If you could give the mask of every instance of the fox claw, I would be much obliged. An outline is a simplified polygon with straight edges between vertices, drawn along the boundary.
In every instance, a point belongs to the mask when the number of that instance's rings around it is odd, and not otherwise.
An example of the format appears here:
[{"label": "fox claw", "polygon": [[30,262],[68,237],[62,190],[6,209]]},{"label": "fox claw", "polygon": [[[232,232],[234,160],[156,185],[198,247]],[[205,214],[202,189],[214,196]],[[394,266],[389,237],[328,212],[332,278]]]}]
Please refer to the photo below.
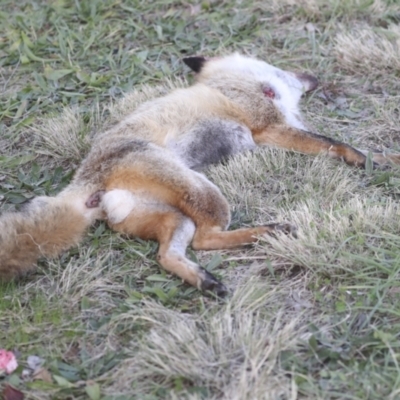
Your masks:
[{"label": "fox claw", "polygon": [[274,231],[284,233],[284,234],[293,236],[294,238],[298,238],[297,231],[297,227],[288,223],[284,223],[280,224],[276,223],[272,224],[266,225],[273,230],[271,232],[270,234],[274,235]]}]

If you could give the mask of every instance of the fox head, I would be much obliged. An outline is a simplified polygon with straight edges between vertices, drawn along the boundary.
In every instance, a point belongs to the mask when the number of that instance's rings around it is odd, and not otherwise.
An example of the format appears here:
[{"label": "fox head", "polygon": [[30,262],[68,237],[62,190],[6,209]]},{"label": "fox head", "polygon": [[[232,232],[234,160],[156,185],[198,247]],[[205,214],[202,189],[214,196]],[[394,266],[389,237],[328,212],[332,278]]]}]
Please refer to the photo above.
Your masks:
[{"label": "fox head", "polygon": [[[263,61],[248,57],[236,53],[225,57],[207,58],[198,56],[184,58],[183,61],[195,72],[197,81],[212,87],[217,88],[232,100],[242,105],[246,109],[246,113],[250,114],[262,124],[267,123],[286,123],[291,126],[300,129],[307,129],[301,119],[298,103],[303,93],[313,90],[319,85],[316,77],[303,73],[294,73],[277,68]],[[275,113],[271,105],[275,106],[279,112]]]}]

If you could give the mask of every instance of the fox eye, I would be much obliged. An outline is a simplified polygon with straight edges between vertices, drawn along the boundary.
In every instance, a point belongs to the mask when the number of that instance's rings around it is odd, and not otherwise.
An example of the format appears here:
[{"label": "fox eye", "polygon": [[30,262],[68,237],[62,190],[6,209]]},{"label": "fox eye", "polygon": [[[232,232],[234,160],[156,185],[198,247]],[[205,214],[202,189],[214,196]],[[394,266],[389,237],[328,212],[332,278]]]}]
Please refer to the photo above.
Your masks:
[{"label": "fox eye", "polygon": [[269,98],[274,99],[276,95],[274,89],[270,88],[272,87],[266,86],[263,88],[263,92],[265,96]]}]

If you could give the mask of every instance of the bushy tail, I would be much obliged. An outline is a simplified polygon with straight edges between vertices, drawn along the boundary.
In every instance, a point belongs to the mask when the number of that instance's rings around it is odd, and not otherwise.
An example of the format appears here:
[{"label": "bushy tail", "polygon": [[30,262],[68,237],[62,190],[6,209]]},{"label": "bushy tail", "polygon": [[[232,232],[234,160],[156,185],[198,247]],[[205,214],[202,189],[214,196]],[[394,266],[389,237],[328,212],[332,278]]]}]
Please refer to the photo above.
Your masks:
[{"label": "bushy tail", "polygon": [[72,195],[53,197],[37,197],[20,211],[6,213],[0,216],[0,280],[6,281],[25,273],[34,268],[37,260],[40,256],[53,257],[79,242],[87,229],[95,219],[95,213],[85,208],[84,198],[78,194]]}]

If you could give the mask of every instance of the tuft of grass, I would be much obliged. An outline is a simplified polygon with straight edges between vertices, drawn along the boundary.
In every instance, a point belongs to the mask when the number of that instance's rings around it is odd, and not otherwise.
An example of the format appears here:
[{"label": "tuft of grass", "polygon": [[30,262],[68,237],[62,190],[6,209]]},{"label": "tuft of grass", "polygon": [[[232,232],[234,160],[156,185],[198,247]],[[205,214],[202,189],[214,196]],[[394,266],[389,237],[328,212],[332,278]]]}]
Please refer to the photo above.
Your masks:
[{"label": "tuft of grass", "polygon": [[343,32],[338,34],[335,40],[334,51],[341,65],[354,73],[358,73],[362,75],[376,75],[385,74],[388,69],[393,71],[396,75],[400,70],[400,63],[399,59],[400,53],[400,27],[395,24],[390,24],[387,29],[381,28],[373,30],[368,26],[355,28],[348,32]]},{"label": "tuft of grass", "polygon": [[[276,149],[261,149],[253,153],[243,154],[205,172],[221,189],[231,204],[233,228],[284,220],[298,226],[298,239],[262,237],[254,247],[222,252],[188,252],[189,256],[217,275],[228,287],[231,295],[222,301],[207,297],[161,270],[155,260],[158,245],[113,234],[102,222],[92,228],[82,244],[54,260],[40,260],[37,272],[19,282],[0,285],[0,346],[16,351],[20,367],[13,375],[0,379],[0,392],[8,382],[24,392],[26,399],[194,399],[397,399],[400,393],[399,354],[400,194],[399,168],[362,172],[321,156],[313,158]],[[316,131],[361,148],[399,151],[398,4],[388,0],[221,1],[183,2],[179,0],[139,1],[94,0],[89,2],[32,0],[3,0],[0,15],[3,35],[0,39],[0,211],[12,210],[33,196],[58,193],[67,184],[95,137],[146,101],[188,84],[181,58],[186,54],[222,55],[237,50],[290,70],[303,70],[319,76],[320,87],[302,101],[305,117]],[[30,355],[41,356],[52,382],[20,377]]]},{"label": "tuft of grass", "polygon": [[61,115],[51,118],[48,117],[38,121],[37,125],[31,128],[37,142],[36,146],[36,153],[48,156],[52,158],[73,163],[79,163],[84,157],[90,147],[90,140],[88,132],[88,124],[84,122],[83,118],[75,109],[66,108]]}]

